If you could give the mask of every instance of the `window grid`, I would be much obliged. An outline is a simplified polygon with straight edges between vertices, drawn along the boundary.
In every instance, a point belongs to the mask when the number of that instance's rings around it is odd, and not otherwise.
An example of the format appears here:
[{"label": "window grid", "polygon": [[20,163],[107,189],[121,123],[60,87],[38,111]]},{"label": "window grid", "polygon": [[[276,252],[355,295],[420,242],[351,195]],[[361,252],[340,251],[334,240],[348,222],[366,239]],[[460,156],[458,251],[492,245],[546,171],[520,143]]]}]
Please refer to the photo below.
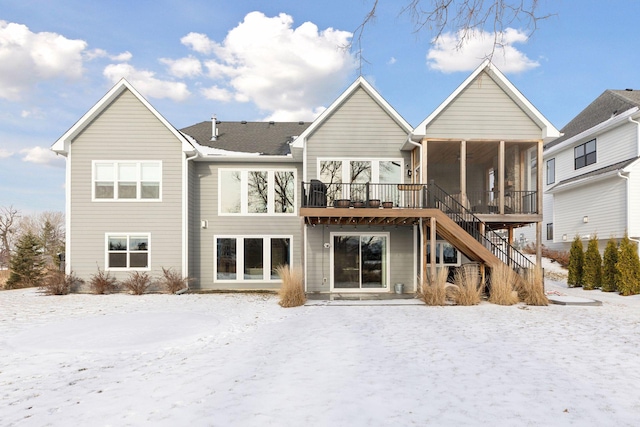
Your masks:
[{"label": "window grid", "polygon": [[105,265],[107,270],[142,270],[146,271],[150,269],[150,233],[107,233],[105,236],[106,246]]},{"label": "window grid", "polygon": [[92,201],[161,201],[162,166],[162,161],[93,161]]},{"label": "window grid", "polygon": [[583,144],[579,145],[574,148],[574,167],[576,170],[592,164],[596,163],[596,139],[593,139]]},{"label": "window grid", "polygon": [[214,257],[214,282],[255,282],[272,281],[276,282],[280,280],[275,270],[280,265],[290,265],[292,254],[292,236],[215,236],[214,241],[215,250]]}]

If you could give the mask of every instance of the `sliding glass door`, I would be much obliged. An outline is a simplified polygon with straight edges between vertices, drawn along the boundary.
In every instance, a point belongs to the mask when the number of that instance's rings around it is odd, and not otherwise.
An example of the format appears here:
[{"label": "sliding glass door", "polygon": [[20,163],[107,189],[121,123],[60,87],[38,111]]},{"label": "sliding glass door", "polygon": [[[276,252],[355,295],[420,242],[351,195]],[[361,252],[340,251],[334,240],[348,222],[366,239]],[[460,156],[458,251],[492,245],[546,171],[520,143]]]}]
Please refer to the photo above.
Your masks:
[{"label": "sliding glass door", "polygon": [[332,286],[334,290],[378,291],[382,289],[388,289],[388,235],[384,233],[369,233],[365,234],[355,233],[332,233],[332,250],[331,254],[332,272]]}]

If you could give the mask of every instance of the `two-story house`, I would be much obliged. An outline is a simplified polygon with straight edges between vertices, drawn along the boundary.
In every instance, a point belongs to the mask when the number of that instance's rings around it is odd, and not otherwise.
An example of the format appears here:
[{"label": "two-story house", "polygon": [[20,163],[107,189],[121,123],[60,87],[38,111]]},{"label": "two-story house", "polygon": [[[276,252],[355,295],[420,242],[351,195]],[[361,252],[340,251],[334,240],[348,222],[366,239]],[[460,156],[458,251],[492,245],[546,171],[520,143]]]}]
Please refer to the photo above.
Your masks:
[{"label": "two-story house", "polygon": [[[484,62],[416,129],[406,122],[364,78],[360,77],[312,123],[204,121],[177,131],[127,82],[123,79],[52,146],[53,150],[67,157],[67,269],[86,279],[102,268],[121,278],[136,270],[159,276],[162,268],[172,268],[195,279],[196,289],[276,289],[280,283],[273,269],[282,264],[303,266],[306,292],[391,292],[395,283],[404,283],[406,292],[416,291],[418,278],[441,267],[473,261],[489,268],[504,262],[519,270],[531,267],[530,261],[507,243],[515,227],[532,223],[542,233],[542,200],[537,189],[542,187],[542,145],[560,134],[490,62]],[[507,230],[503,238],[495,229]]]},{"label": "two-story house", "polygon": [[541,242],[552,249],[568,250],[576,235],[586,240],[595,235],[599,238],[602,252],[608,239],[612,237],[618,240],[627,232],[632,239],[637,241],[640,236],[640,130],[640,91],[628,90],[606,90],[561,130],[562,135],[544,147],[544,209],[543,218],[545,229]]}]

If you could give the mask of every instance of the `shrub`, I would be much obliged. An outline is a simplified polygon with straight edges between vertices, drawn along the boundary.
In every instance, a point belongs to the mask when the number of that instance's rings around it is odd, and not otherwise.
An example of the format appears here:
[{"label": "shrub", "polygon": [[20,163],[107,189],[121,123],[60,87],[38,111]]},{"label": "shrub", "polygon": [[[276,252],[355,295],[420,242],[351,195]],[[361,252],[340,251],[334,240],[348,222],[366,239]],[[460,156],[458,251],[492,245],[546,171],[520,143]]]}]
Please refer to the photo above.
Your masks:
[{"label": "shrub", "polygon": [[70,293],[73,286],[79,285],[83,283],[83,280],[78,278],[72,271],[69,275],[57,269],[50,269],[45,274],[41,283],[40,290],[47,295],[66,295]]},{"label": "shrub", "polygon": [[119,284],[116,278],[106,271],[102,270],[98,266],[98,273],[90,277],[89,283],[91,290],[94,294],[108,294],[116,292],[119,290]]},{"label": "shrub", "polygon": [[548,298],[546,296],[544,290],[544,280],[543,271],[540,266],[537,266],[532,269],[527,270],[524,278],[518,277],[516,288],[519,298],[528,305],[539,306],[545,306],[549,304]]},{"label": "shrub", "polygon": [[421,280],[421,285],[417,297],[430,306],[442,306],[446,304],[446,288],[448,275],[449,271],[447,267],[437,269],[436,275],[432,278],[428,272],[426,280]]},{"label": "shrub", "polygon": [[617,286],[621,295],[626,296],[640,293],[640,261],[638,258],[638,254],[637,249],[634,243],[630,241],[626,232],[624,237],[620,243],[617,266]]},{"label": "shrub", "polygon": [[501,264],[491,269],[490,284],[490,292],[488,301],[494,304],[503,305],[513,305],[519,303],[518,293],[514,289],[519,276],[515,272],[515,271],[505,264]]},{"label": "shrub", "polygon": [[163,275],[160,281],[160,285],[167,293],[174,294],[179,291],[184,289],[188,289],[189,285],[194,279],[187,277],[182,277],[182,275],[171,268],[167,269],[163,268],[162,267]]},{"label": "shrub", "polygon": [[585,254],[583,270],[583,289],[588,290],[592,290],[601,287],[602,279],[602,259],[598,247],[598,239],[596,235],[593,235],[588,242],[587,250]]},{"label": "shrub", "polygon": [[303,285],[303,273],[301,267],[291,267],[287,265],[280,265],[275,269],[282,282],[282,284],[278,292],[280,298],[279,305],[286,308],[304,305],[306,298]]},{"label": "shrub", "polygon": [[454,293],[454,299],[456,304],[465,306],[476,305],[480,303],[482,291],[482,285],[480,282],[480,276],[478,266],[475,264],[466,264],[455,270],[454,277],[454,282],[458,289]]},{"label": "shrub", "polygon": [[552,250],[547,248],[543,246],[542,249],[542,256],[550,259],[556,262],[563,267],[567,268],[569,264],[570,256],[569,252],[565,251]]},{"label": "shrub", "polygon": [[122,282],[122,286],[133,294],[136,295],[141,295],[145,293],[152,284],[152,278],[148,273],[144,272],[140,272],[136,271],[131,273],[127,279]]},{"label": "shrub", "polygon": [[582,241],[578,235],[574,239],[570,249],[570,256],[568,268],[568,278],[567,282],[570,287],[582,286],[583,278],[584,255]]},{"label": "shrub", "polygon": [[618,261],[618,246],[614,238],[610,238],[604,251],[603,264],[603,273],[601,290],[605,292],[613,292],[617,290],[617,271],[616,264]]}]

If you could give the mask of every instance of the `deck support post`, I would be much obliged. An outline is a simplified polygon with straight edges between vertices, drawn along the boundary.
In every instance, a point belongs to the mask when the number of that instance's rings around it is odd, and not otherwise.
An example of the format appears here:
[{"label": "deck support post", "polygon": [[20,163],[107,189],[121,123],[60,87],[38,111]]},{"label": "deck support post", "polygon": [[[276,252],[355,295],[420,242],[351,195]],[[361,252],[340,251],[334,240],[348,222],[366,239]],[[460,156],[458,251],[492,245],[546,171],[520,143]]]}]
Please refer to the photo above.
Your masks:
[{"label": "deck support post", "polygon": [[434,280],[436,276],[436,261],[435,263],[436,257],[436,218],[431,216],[430,221],[430,250],[431,256],[430,271],[431,279]]},{"label": "deck support post", "polygon": [[499,145],[498,162],[498,177],[499,199],[499,212],[502,216],[504,213],[505,189],[505,141],[500,141]]},{"label": "deck support post", "polygon": [[462,140],[460,144],[460,191],[461,195],[460,202],[464,206],[467,199],[466,194],[466,141]]}]

